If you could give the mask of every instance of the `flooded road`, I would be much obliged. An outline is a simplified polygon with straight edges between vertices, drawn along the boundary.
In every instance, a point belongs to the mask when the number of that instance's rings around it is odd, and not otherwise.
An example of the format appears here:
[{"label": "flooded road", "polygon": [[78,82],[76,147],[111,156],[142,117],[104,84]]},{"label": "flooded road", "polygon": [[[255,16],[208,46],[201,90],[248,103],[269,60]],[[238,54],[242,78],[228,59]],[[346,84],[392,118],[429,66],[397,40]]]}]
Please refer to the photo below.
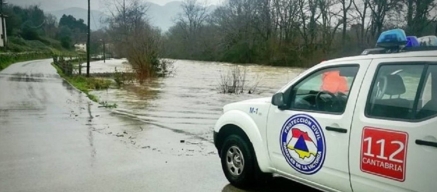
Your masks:
[{"label": "flooded road", "polygon": [[[222,107],[226,104],[253,98],[264,97],[269,97],[295,77],[302,71],[297,69],[251,65],[246,66],[247,73],[246,77],[247,81],[245,86],[246,90],[244,94],[220,94],[219,91],[222,73],[224,75],[236,65],[220,63],[178,60],[174,62],[174,75],[167,78],[158,79],[148,83],[141,88],[133,87],[91,92],[102,100],[111,103],[115,103],[119,106],[113,111],[119,114],[123,114],[140,120],[147,123],[176,131],[198,136],[208,141],[212,142],[212,132],[215,122],[222,113]],[[249,94],[246,92],[257,84],[255,93]]]},{"label": "flooded road", "polygon": [[[120,107],[113,113],[92,102],[85,96],[60,78],[48,59],[14,64],[0,72],[0,191],[191,191],[241,191],[229,185],[222,172],[219,159],[210,138],[213,123],[220,113],[221,104],[268,94],[276,89],[260,83],[260,90],[265,90],[263,94],[233,96],[216,94],[214,83],[218,74],[213,70],[209,73],[202,72],[206,66],[199,63],[185,66],[179,64],[185,71],[178,70],[175,77],[154,82],[151,90],[144,89],[105,91],[99,93],[101,100],[110,100],[109,94],[114,94],[114,99]],[[291,182],[278,178],[268,189],[259,189],[253,191],[287,191],[301,187]],[[280,87],[289,80],[281,79],[271,87]],[[183,79],[190,76],[198,80]]]}]

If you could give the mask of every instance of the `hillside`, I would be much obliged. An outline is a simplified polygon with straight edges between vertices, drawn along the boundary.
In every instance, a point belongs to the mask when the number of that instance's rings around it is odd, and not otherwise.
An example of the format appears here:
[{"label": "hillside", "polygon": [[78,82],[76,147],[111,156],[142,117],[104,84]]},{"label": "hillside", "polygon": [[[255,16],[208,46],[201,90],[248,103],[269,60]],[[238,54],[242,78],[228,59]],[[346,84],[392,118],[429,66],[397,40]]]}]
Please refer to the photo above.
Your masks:
[{"label": "hillside", "polygon": [[[87,18],[88,14],[87,10],[82,8],[76,7],[72,7],[70,8],[54,11],[50,11],[47,13],[53,14],[57,19],[61,18],[63,14],[67,15],[71,15],[78,19],[83,19],[87,24]],[[105,26],[101,21],[103,21],[109,15],[104,14],[104,12],[93,10],[91,12],[91,16],[90,20],[91,24],[91,30],[97,30]]]},{"label": "hillside", "polygon": [[[168,30],[172,26],[174,25],[174,19],[177,18],[178,14],[182,12],[181,3],[183,2],[179,1],[175,1],[166,4],[162,6],[157,4],[148,2],[148,17],[152,25],[161,28],[163,32]],[[87,22],[87,10],[83,8],[77,7],[72,7],[68,8],[54,11],[48,11],[59,19],[63,14],[70,15],[74,16],[75,18],[82,19]],[[100,22],[109,16],[109,13],[105,10],[97,11],[92,9],[91,14],[91,29],[96,30],[100,28],[105,26],[105,24]],[[216,6],[210,6],[208,10],[214,10]]]},{"label": "hillside", "polygon": [[[59,20],[63,14],[71,15],[78,19],[82,19],[87,23],[87,14],[86,3],[79,1],[68,1],[68,3],[57,0],[14,0],[12,4],[21,6],[38,5],[43,10],[47,13],[53,14]],[[181,5],[183,1],[174,1],[168,3],[164,5],[161,5],[149,2],[145,2],[149,5],[149,10],[148,16],[150,21],[152,25],[156,26],[162,29],[163,32],[167,31],[170,27],[174,25],[174,20],[182,10]],[[96,30],[101,28],[105,26],[105,24],[101,22],[110,15],[105,6],[103,1],[91,1],[91,29]],[[210,11],[214,10],[216,6],[207,7]]]},{"label": "hillside", "polygon": [[[152,25],[156,26],[160,28],[164,31],[166,31],[175,24],[174,22],[177,18],[179,14],[183,11],[181,7],[182,3],[181,1],[176,1],[168,3],[166,5],[162,6],[152,3],[148,3],[149,5],[149,11],[148,16]],[[212,11],[217,7],[215,6],[210,6],[209,5],[208,10]]]},{"label": "hillside", "polygon": [[[31,5],[37,5],[43,10],[46,12],[50,12],[67,9],[73,7],[87,8],[87,2],[83,0],[77,1],[79,0],[68,0],[70,1],[64,0],[6,0],[8,3],[24,7]],[[91,8],[95,10],[99,10],[103,8],[99,6],[101,0],[91,0]],[[107,0],[102,0],[105,1]]]},{"label": "hillside", "polygon": [[149,7],[148,12],[148,17],[150,21],[151,24],[158,27],[163,31],[167,31],[173,24],[174,26],[174,20],[182,10],[181,7],[182,2],[171,2],[163,6],[161,6],[157,4],[152,3],[148,3]]}]

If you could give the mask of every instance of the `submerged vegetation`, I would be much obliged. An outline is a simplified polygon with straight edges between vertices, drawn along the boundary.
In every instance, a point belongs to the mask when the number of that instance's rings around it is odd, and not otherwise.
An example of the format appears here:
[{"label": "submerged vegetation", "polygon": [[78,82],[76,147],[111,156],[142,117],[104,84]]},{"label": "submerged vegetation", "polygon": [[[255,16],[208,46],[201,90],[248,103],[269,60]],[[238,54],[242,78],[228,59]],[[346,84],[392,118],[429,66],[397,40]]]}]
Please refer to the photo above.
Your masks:
[{"label": "submerged vegetation", "polygon": [[109,108],[117,108],[117,104],[113,103],[115,104],[110,104],[106,101],[105,101],[98,103],[102,106],[100,107]]},{"label": "submerged vegetation", "polygon": [[219,90],[220,93],[231,94],[242,94],[247,92],[249,94],[253,94],[256,90],[259,83],[259,80],[257,80],[253,81],[253,85],[248,83],[247,74],[247,68],[248,67],[244,66],[235,65],[225,73],[222,72],[220,75]]},{"label": "submerged vegetation", "polygon": [[115,82],[118,88],[120,88],[126,84],[131,83],[134,81],[134,77],[133,73],[118,71],[116,67],[115,69],[115,73],[112,75]]}]

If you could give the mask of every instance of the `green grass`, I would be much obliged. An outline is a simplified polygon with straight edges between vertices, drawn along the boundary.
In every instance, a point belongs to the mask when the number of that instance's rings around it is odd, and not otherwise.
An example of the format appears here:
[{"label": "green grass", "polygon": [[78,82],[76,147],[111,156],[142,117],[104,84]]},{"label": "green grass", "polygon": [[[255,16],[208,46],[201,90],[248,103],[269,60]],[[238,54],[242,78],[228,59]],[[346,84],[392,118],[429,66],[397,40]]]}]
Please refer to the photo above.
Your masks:
[{"label": "green grass", "polygon": [[38,40],[26,40],[20,37],[12,36],[10,36],[8,42],[7,51],[12,52],[16,52],[16,53],[20,52],[39,51],[57,51],[66,52],[71,51],[61,46],[61,42],[57,40],[47,37],[41,37],[40,36]]},{"label": "green grass", "polygon": [[53,57],[51,52],[31,52],[29,53],[6,53],[0,54],[0,71],[1,71],[9,66],[14,63],[19,62],[32,60],[39,59],[44,59]]},{"label": "green grass", "polygon": [[12,64],[18,62],[33,60],[38,59],[52,58],[52,55],[62,55],[67,57],[70,56],[75,57],[79,55],[83,57],[84,53],[79,53],[73,50],[68,50],[62,47],[60,42],[54,39],[46,37],[42,37],[38,40],[26,40],[20,37],[11,36],[9,37],[8,46],[6,50],[0,48],[0,71],[6,68]]},{"label": "green grass", "polygon": [[89,78],[79,75],[75,75],[71,77],[66,76],[59,67],[55,65],[52,62],[52,66],[54,66],[60,76],[70,83],[72,85],[78,89],[86,94],[88,98],[92,100],[92,101],[99,102],[97,97],[96,96],[89,93],[92,90],[98,90],[107,89],[111,86],[111,81],[103,79],[95,78]]}]

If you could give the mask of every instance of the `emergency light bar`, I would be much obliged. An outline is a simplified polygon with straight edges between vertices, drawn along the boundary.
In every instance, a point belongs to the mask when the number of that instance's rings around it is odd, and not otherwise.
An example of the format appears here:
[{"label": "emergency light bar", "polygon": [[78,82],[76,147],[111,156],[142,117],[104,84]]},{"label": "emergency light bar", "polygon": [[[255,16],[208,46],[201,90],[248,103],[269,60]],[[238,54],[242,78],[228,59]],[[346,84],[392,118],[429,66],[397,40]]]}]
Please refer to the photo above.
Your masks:
[{"label": "emergency light bar", "polygon": [[437,37],[435,36],[425,36],[418,38],[418,39],[420,46],[437,46]]},{"label": "emergency light bar", "polygon": [[394,29],[390,30],[382,32],[377,41],[376,47],[377,46],[378,47],[390,49],[403,48],[406,44],[408,42],[407,37],[405,33],[402,29]]},{"label": "emergency light bar", "polygon": [[419,47],[420,45],[417,37],[415,36],[407,36],[407,43],[405,47]]},{"label": "emergency light bar", "polygon": [[379,54],[396,53],[408,51],[420,51],[433,50],[437,50],[437,36],[426,36],[418,38],[415,36],[406,36],[405,31],[401,29],[393,29],[382,32],[378,39],[376,44],[376,48],[372,48],[364,50],[361,55],[375,54]]}]

